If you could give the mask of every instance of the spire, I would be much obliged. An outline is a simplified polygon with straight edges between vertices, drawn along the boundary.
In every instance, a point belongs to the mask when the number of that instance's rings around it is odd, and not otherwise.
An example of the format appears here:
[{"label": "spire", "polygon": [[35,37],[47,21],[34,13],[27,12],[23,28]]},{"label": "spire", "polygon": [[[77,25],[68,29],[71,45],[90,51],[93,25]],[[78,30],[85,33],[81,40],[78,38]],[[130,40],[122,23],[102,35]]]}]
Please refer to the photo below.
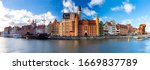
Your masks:
[{"label": "spire", "polygon": [[78,6],[78,16],[79,20],[81,16],[81,8],[82,7]]},{"label": "spire", "polygon": [[56,20],[55,18],[54,23],[57,22],[57,18]]},{"label": "spire", "polygon": [[78,6],[78,11],[81,11],[81,6]]}]

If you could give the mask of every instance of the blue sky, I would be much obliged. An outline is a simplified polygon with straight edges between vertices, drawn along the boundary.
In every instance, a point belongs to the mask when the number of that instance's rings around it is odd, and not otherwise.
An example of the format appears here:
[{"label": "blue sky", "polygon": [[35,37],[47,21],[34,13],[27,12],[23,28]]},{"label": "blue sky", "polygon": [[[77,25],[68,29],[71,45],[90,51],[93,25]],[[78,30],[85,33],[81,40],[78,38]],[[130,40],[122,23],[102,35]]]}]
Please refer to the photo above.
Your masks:
[{"label": "blue sky", "polygon": [[[149,25],[150,15],[150,8],[149,10],[150,4],[150,0],[0,0],[2,5],[2,7],[3,9],[0,9],[1,10],[3,10],[5,13],[5,9],[7,13],[4,14],[0,16],[2,18],[8,19],[9,16],[9,18],[12,20],[8,22],[6,23],[10,23],[7,25],[14,24],[22,24],[29,19],[32,19],[33,17],[39,19],[43,18],[44,19],[43,15],[45,15],[47,21],[52,21],[56,18],[57,20],[61,21],[62,17],[62,12],[76,12],[77,9],[76,9],[79,4],[82,8],[82,19],[95,19],[96,15],[97,17],[98,15],[103,22],[107,21],[114,20],[118,23],[123,24],[131,23],[134,27],[138,27],[139,24],[143,23],[147,24],[147,28],[150,24]],[[26,14],[28,15],[25,15],[26,18],[20,16],[24,16],[25,13]],[[19,13],[23,14],[19,16],[18,15]],[[0,27],[2,28],[2,23],[1,23]],[[4,21],[2,20],[0,20],[0,22],[2,22]],[[148,28],[147,29],[148,32],[150,29]],[[19,17],[14,17],[17,15]],[[12,18],[13,19],[15,20],[13,22]],[[7,18],[5,18],[7,14]],[[15,19],[18,18],[18,20]],[[10,17],[11,15],[11,19]],[[40,23],[42,23],[41,21]],[[16,12],[18,13],[15,13]]]}]

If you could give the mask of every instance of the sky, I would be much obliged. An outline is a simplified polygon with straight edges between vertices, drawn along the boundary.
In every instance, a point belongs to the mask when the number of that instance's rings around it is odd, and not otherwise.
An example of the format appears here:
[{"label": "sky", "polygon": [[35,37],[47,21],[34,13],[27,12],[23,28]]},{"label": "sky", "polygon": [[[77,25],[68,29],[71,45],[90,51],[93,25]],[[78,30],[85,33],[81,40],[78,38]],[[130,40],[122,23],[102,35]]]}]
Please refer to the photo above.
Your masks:
[{"label": "sky", "polygon": [[[137,27],[141,24],[143,23],[147,25],[146,30],[148,32],[150,32],[150,8],[149,10],[150,4],[150,0],[0,0],[0,31],[2,31],[4,27],[9,26],[14,26],[18,25],[18,26],[30,24],[31,20],[36,19],[38,24],[48,24],[50,20],[51,21],[53,22],[56,18],[59,21],[63,20],[62,19],[62,14],[63,12],[67,13],[72,12],[77,12],[77,7],[80,6],[81,6],[82,11],[81,12],[81,19],[87,19],[92,20],[96,18],[97,16],[101,19],[100,20],[104,22],[113,20],[117,21],[115,22],[121,24],[126,24],[130,23],[132,26]],[[46,20],[46,22],[44,23],[43,20]]]}]

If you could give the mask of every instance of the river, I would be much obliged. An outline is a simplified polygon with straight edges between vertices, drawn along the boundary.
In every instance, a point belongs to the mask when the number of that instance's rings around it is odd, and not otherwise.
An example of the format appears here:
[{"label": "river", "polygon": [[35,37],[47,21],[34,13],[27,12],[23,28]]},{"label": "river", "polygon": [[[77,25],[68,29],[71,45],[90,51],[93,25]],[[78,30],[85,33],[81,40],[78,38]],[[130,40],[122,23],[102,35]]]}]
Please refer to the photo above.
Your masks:
[{"label": "river", "polygon": [[30,40],[18,38],[6,38],[0,37],[0,53],[150,53],[150,39],[141,40],[141,41],[133,39],[132,40],[124,39],[110,39],[92,40],[34,40]]}]

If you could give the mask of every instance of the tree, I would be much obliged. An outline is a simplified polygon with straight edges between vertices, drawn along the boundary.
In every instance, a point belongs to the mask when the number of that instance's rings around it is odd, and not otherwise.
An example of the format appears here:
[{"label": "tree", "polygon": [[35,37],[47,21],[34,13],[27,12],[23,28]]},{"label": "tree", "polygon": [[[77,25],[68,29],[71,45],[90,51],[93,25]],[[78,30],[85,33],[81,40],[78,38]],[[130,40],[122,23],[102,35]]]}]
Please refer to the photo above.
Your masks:
[{"label": "tree", "polygon": [[103,28],[103,24],[104,25],[102,21],[100,21],[99,26],[99,34],[100,36],[104,34]]}]

